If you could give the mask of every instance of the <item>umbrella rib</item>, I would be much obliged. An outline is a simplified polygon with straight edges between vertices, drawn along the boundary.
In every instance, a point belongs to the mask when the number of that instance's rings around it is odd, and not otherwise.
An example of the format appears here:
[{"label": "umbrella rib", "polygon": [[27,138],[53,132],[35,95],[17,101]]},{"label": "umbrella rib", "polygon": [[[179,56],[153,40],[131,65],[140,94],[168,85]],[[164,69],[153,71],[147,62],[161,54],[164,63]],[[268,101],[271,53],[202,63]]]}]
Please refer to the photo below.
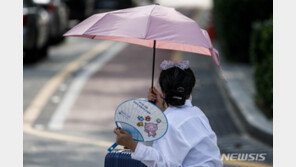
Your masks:
[{"label": "umbrella rib", "polygon": [[146,33],[144,39],[146,39],[150,25],[150,18],[153,11],[157,5],[154,5],[153,9],[151,10],[149,15],[148,18],[146,29]]},{"label": "umbrella rib", "polygon": [[[108,15],[111,13],[105,13],[104,16],[101,17],[98,21],[94,22],[95,23],[90,26],[89,25],[89,29],[88,27],[84,32],[84,33],[81,34],[86,35],[88,34],[84,34],[96,24],[102,20]],[[96,35],[95,35],[91,38],[94,39]]]}]

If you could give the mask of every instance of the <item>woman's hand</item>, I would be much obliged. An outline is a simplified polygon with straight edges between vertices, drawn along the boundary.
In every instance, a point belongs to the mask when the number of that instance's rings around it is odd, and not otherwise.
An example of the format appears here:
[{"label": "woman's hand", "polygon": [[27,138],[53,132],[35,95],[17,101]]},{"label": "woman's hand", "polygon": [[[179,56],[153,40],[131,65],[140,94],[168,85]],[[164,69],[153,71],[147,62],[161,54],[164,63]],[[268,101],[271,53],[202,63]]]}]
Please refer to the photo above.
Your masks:
[{"label": "woman's hand", "polygon": [[152,88],[149,88],[148,96],[148,100],[154,102],[156,106],[157,106],[163,111],[165,111],[167,107],[166,106],[163,98],[163,94],[160,92],[155,88],[154,87],[152,91]]},{"label": "woman's hand", "polygon": [[117,137],[116,138],[116,142],[119,146],[120,145],[124,146],[130,149],[134,152],[136,148],[137,144],[137,142],[133,140],[132,136],[126,131],[120,128],[116,128],[114,129],[114,133],[115,133]]}]

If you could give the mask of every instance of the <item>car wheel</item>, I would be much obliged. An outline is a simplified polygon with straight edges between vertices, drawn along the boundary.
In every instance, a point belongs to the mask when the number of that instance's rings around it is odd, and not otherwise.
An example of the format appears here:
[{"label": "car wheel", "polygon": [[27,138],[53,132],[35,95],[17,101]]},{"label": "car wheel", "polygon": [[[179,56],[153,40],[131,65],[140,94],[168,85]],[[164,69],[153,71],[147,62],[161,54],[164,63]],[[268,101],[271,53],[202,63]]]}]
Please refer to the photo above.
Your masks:
[{"label": "car wheel", "polygon": [[50,39],[49,44],[52,45],[57,45],[62,43],[65,39],[65,37],[61,35],[60,36]]},{"label": "car wheel", "polygon": [[58,41],[61,43],[62,42],[66,39],[64,38],[66,37],[63,36],[59,37]]},{"label": "car wheel", "polygon": [[38,52],[40,53],[38,53],[41,59],[42,58],[49,56],[48,55],[48,44],[47,44],[41,48]]},{"label": "car wheel", "polygon": [[38,58],[38,51],[35,47],[34,49],[28,50],[23,51],[23,62],[26,63],[31,63],[35,62]]}]

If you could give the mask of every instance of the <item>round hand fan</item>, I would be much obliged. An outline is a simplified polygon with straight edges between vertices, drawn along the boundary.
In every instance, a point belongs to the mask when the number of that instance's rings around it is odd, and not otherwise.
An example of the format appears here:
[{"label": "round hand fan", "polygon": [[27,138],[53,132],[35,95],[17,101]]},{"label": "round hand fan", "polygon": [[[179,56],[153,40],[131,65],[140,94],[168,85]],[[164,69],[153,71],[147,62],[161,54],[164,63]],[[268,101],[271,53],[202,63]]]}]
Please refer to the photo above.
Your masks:
[{"label": "round hand fan", "polygon": [[[121,128],[130,133],[135,141],[145,142],[149,142],[154,141],[162,137],[166,133],[168,126],[167,118],[163,113],[157,106],[150,102],[144,99],[132,99],[123,102],[117,107],[114,118],[116,126]],[[115,142],[107,151],[111,151],[118,145]]]}]

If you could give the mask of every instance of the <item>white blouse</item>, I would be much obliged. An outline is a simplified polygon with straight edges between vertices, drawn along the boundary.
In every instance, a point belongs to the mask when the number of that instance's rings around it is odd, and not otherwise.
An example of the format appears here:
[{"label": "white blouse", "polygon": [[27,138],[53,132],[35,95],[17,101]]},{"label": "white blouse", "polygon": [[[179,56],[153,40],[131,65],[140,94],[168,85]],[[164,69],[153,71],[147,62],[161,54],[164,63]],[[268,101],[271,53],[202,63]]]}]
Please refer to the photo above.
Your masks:
[{"label": "white blouse", "polygon": [[168,124],[169,124],[167,132],[163,137],[153,143],[152,148],[141,143],[138,143],[136,149],[131,155],[132,158],[140,161],[149,167],[193,167],[222,167],[223,165],[221,160],[220,151],[217,145],[217,139],[215,134],[211,128],[208,120],[204,114],[199,108],[192,105],[190,100],[186,100],[185,104],[180,107],[168,107],[164,112],[168,120]]}]

